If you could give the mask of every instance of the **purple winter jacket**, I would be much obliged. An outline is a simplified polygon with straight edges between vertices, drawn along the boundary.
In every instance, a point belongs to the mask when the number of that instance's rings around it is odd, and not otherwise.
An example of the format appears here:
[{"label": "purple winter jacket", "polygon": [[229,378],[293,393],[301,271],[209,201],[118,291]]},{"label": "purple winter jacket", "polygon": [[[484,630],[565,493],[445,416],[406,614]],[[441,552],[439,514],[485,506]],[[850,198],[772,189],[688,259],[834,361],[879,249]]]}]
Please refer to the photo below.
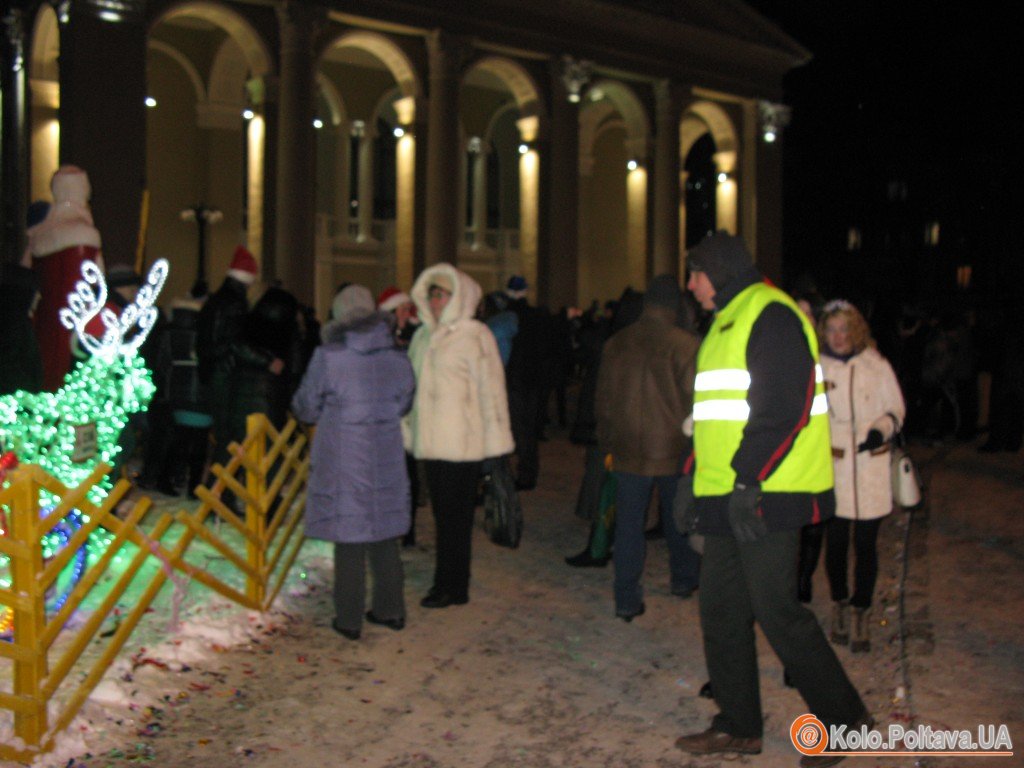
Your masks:
[{"label": "purple winter jacket", "polygon": [[399,420],[411,407],[415,386],[414,373],[405,353],[394,346],[390,327],[383,315],[377,314],[348,326],[328,325],[324,330],[324,344],[316,349],[300,386],[292,400],[291,408],[300,421],[318,424],[313,442],[305,517],[305,534],[310,537],[345,543],[371,543],[404,535],[410,526],[410,492]]}]

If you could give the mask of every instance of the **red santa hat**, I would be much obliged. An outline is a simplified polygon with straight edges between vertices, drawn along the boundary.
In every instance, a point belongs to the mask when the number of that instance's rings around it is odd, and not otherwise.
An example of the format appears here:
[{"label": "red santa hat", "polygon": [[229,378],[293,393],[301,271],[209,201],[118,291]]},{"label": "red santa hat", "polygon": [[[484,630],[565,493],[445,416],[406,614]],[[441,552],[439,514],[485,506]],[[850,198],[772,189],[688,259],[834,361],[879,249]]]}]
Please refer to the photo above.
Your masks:
[{"label": "red santa hat", "polygon": [[382,311],[393,311],[399,306],[405,303],[411,302],[410,296],[394,286],[389,286],[382,291],[377,299],[377,307]]},{"label": "red santa hat", "polygon": [[258,274],[258,265],[254,256],[244,246],[238,245],[235,251],[228,270],[227,275],[246,285],[252,284],[255,280]]}]

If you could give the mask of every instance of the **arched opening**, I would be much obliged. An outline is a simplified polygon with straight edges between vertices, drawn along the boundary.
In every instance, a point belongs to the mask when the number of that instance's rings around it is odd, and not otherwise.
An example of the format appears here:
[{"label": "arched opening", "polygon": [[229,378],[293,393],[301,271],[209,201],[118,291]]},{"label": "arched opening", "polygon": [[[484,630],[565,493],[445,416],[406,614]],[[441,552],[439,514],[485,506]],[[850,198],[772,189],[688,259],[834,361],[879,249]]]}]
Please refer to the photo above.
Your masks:
[{"label": "arched opening", "polygon": [[710,231],[722,229],[736,234],[738,227],[739,185],[738,171],[739,165],[737,133],[730,118],[720,106],[711,102],[703,101],[694,103],[686,110],[680,123],[680,142],[681,162],[685,176],[685,205],[680,212],[681,252],[694,245]]},{"label": "arched opening", "polygon": [[147,252],[171,258],[172,265],[165,296],[181,295],[201,276],[215,289],[227,268],[235,246],[242,243],[259,258],[262,254],[264,210],[264,77],[271,72],[270,56],[264,43],[244,19],[230,9],[211,3],[198,2],[179,5],[156,21],[149,34],[147,64],[147,174],[150,203]]},{"label": "arched opening", "polygon": [[417,102],[422,94],[418,79],[406,54],[390,39],[374,32],[358,31],[343,35],[326,47],[318,65],[317,164],[317,268],[316,307],[324,316],[338,284],[344,281],[361,282],[376,291],[392,283],[409,289],[413,278],[416,138],[414,129]]},{"label": "arched opening", "polygon": [[648,117],[635,93],[622,82],[603,80],[595,83],[588,92],[585,103],[580,113],[580,169],[579,298],[586,303],[595,298],[601,301],[616,298],[627,285],[642,291],[646,284],[647,252],[647,166],[649,159],[650,126]]},{"label": "arched opening", "polygon": [[539,179],[541,158],[536,145],[542,112],[537,86],[523,67],[510,59],[490,55],[474,63],[465,74],[460,87],[460,109],[463,146],[461,225],[464,235],[459,252],[459,265],[475,277],[486,291],[502,287],[510,275],[524,275],[530,285],[536,285],[539,212]]}]

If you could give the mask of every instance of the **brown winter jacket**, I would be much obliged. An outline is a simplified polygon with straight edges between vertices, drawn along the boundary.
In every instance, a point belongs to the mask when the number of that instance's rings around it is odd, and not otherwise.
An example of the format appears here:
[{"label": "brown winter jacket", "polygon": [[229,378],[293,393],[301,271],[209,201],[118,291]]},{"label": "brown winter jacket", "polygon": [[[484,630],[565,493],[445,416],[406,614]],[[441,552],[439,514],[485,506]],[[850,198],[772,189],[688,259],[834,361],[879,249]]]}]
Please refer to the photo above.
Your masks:
[{"label": "brown winter jacket", "polygon": [[614,470],[647,476],[669,475],[679,471],[687,440],[682,431],[682,422],[691,413],[695,366],[695,356],[700,343],[696,336],[673,325],[673,314],[659,307],[647,307],[639,320],[611,337],[605,345],[600,366],[595,403],[598,442],[603,452],[612,453]]}]

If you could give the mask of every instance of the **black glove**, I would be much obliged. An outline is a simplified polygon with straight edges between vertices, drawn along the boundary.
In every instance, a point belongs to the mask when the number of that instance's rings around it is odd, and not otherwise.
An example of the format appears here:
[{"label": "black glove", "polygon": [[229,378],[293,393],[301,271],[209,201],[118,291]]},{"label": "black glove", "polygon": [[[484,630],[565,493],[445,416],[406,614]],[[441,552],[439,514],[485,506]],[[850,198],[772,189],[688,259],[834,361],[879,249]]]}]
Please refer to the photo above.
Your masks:
[{"label": "black glove", "polygon": [[767,536],[767,527],[759,512],[759,508],[761,497],[761,489],[759,484],[745,485],[737,482],[728,500],[728,520],[734,536],[739,543],[753,543]]},{"label": "black glove", "polygon": [[871,429],[868,433],[866,439],[858,445],[857,452],[870,451],[880,448],[884,444],[885,440],[881,432],[876,429]]},{"label": "black glove", "polygon": [[681,475],[678,481],[672,510],[674,522],[679,533],[685,535],[689,534],[695,529],[696,521],[696,507],[692,475]]}]

